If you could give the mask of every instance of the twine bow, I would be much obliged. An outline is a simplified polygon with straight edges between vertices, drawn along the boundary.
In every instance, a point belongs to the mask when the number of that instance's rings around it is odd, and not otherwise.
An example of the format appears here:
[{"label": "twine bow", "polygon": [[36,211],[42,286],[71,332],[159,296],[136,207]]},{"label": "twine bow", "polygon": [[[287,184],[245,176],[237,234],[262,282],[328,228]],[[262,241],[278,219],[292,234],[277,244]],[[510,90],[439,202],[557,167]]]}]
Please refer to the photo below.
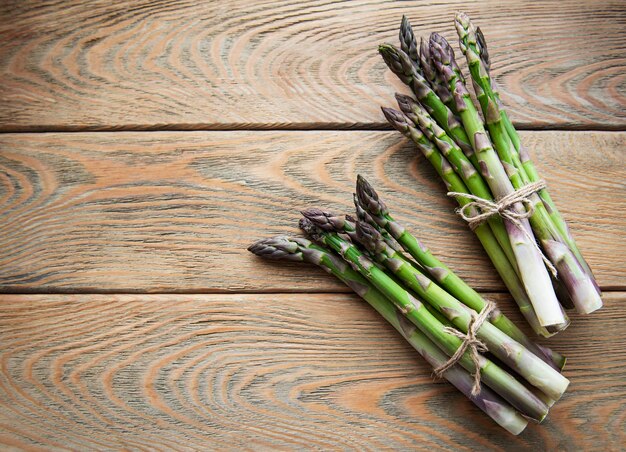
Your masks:
[{"label": "twine bow", "polygon": [[480,383],[481,379],[480,374],[480,352],[486,352],[487,348],[485,344],[475,336],[482,325],[488,318],[491,313],[496,307],[495,303],[488,301],[481,313],[477,313],[471,310],[471,318],[468,327],[467,334],[450,327],[443,328],[446,332],[459,338],[463,341],[452,357],[445,363],[438,367],[434,371],[435,375],[441,378],[445,372],[456,364],[463,356],[468,349],[472,360],[475,366],[474,381],[471,392],[472,396],[477,396],[481,390]]},{"label": "twine bow", "polygon": [[[507,220],[519,228],[536,248],[546,266],[555,278],[557,277],[557,271],[553,264],[544,254],[533,237],[521,221],[528,218],[533,215],[535,208],[529,197],[539,191],[548,187],[543,179],[529,184],[503,197],[497,201],[488,200],[468,193],[452,192],[447,193],[448,196],[456,198],[464,198],[472,201],[457,210],[457,212],[468,224],[470,229],[474,230],[492,216],[498,215]],[[513,207],[517,203],[522,203],[527,208],[523,211],[518,211]]]}]

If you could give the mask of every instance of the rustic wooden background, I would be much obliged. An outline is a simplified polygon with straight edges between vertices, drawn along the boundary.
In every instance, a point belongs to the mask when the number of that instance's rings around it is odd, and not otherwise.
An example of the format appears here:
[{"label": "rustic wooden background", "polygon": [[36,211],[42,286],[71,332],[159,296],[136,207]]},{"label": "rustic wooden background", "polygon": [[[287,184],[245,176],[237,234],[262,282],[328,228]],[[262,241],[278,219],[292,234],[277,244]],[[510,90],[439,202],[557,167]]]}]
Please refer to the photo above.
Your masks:
[{"label": "rustic wooden background", "polygon": [[[622,1],[501,2],[492,0],[454,2],[198,1],[13,1],[0,2],[0,446],[5,449],[282,449],[370,449],[619,450],[626,442],[626,287],[625,276],[626,8]],[[405,139],[386,127],[378,106],[393,103],[393,91],[404,89],[386,69],[375,48],[382,41],[396,42],[400,17],[406,13],[419,33],[439,31],[454,41],[452,18],[456,10],[468,11],[487,35],[497,77],[512,115],[605,291],[605,308],[592,316],[574,316],[571,328],[548,343],[569,357],[566,372],[572,387],[543,425],[532,425],[520,437],[510,437],[446,383],[433,380],[425,363],[361,301],[316,268],[262,262],[243,250],[254,239],[278,233],[295,233],[299,208],[314,205],[349,211],[355,174],[364,174],[384,193],[395,214],[472,284],[520,319],[473,236],[454,214],[440,182]]]}]

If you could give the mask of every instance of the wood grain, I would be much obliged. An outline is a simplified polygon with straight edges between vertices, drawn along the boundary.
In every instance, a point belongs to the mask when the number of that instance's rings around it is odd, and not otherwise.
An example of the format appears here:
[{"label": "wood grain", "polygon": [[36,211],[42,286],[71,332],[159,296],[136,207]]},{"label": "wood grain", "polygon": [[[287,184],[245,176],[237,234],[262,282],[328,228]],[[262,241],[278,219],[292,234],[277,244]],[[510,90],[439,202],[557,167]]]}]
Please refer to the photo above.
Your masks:
[{"label": "wood grain", "polygon": [[[298,210],[315,205],[350,213],[356,173],[362,173],[382,192],[395,216],[473,285],[486,291],[503,289],[477,241],[453,211],[454,203],[445,196],[444,187],[424,159],[418,158],[413,146],[396,132],[210,132],[35,134],[0,134],[0,290],[12,292],[114,292],[327,291],[344,290],[315,267],[264,262],[244,250],[253,240],[277,234],[297,234]],[[625,133],[528,132],[523,135],[586,256],[604,288],[624,288],[622,261],[626,251],[623,220],[626,216],[624,149]]]},{"label": "wood grain", "polygon": [[[522,450],[619,450],[626,441],[626,377],[625,293],[609,293],[605,308],[592,316],[575,317],[571,328],[549,342],[556,349],[568,353],[566,376],[573,382],[542,426],[532,425],[517,439],[500,429],[446,382],[434,381],[426,364],[374,311],[352,294],[244,295],[5,295],[0,298],[0,444],[22,448],[107,449],[173,449],[252,450],[337,449],[379,450],[383,449]],[[519,319],[509,300],[501,295],[491,295],[515,319]]]},{"label": "wood grain", "polygon": [[0,129],[7,131],[34,131],[103,129],[362,128],[381,127],[385,123],[378,106],[393,103],[393,92],[403,88],[386,69],[375,48],[382,41],[396,42],[400,17],[407,13],[419,34],[441,31],[456,44],[452,21],[455,11],[467,10],[486,33],[494,63],[494,71],[515,121],[523,127],[621,129],[626,126],[626,87],[624,50],[626,9],[623,1],[585,1],[505,2],[490,0],[435,2],[398,2],[374,0],[344,2],[310,1],[126,1],[55,2],[13,0],[0,3]]}]

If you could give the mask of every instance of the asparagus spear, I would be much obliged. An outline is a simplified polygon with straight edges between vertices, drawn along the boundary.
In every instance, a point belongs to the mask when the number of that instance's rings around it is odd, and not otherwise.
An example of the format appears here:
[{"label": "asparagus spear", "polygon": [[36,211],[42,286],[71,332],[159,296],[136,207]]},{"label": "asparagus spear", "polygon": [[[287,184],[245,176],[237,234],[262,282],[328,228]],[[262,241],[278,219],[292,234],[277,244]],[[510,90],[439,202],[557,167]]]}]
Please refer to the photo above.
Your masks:
[{"label": "asparagus spear", "polygon": [[[541,325],[524,287],[515,270],[487,224],[480,224],[474,231],[502,279],[525,317],[536,333],[548,338],[553,333]],[[413,140],[419,149],[430,162],[451,191],[470,194],[463,181],[456,174],[451,166],[431,142],[401,113],[389,108],[383,108],[383,112],[392,126]],[[419,261],[418,257],[420,246],[403,235],[403,228],[395,229],[396,223],[382,215],[378,215],[376,200],[366,198],[366,193],[373,190],[362,177],[357,177],[357,193],[364,209],[402,245],[415,259]],[[463,207],[469,203],[469,199],[457,198],[457,202]],[[367,202],[371,200],[375,203],[370,206]],[[359,192],[359,184],[363,190]]]},{"label": "asparagus spear", "polygon": [[[413,348],[434,368],[440,367],[448,360],[447,356],[434,345],[423,333],[407,320],[387,298],[362,276],[325,248],[316,245],[305,239],[299,238],[276,237],[259,241],[248,248],[251,252],[266,258],[308,262],[317,265],[338,278],[365,300],[402,335]],[[481,392],[475,396],[471,394],[473,380],[470,374],[459,366],[455,365],[443,373],[443,377],[451,383],[498,424],[514,435],[521,434],[528,422],[504,400],[485,385],[481,385]]]},{"label": "asparagus spear", "polygon": [[[430,40],[430,46],[432,59],[439,73],[446,82],[454,97],[464,127],[470,137],[480,166],[481,174],[488,184],[494,196],[499,199],[511,194],[515,191],[498,156],[492,147],[480,117],[475,108],[462,80],[457,76],[454,68],[450,61],[454,58],[439,41]],[[534,241],[528,219],[520,218],[517,224],[505,217],[504,222],[516,257],[521,279],[542,326],[565,324],[565,317],[554,291],[549,275]],[[510,208],[520,216],[526,211],[519,201]]]},{"label": "asparagus spear", "polygon": [[[343,239],[337,233],[327,233],[318,228],[308,220],[304,218],[300,222],[300,227],[312,237],[314,241],[324,244],[339,254],[389,299],[402,312],[405,317],[425,334],[443,351],[449,356],[453,355],[463,343],[459,338],[447,332],[444,327],[427,309],[421,302],[399,285],[360,251],[357,247]],[[465,351],[458,364],[470,372],[480,371],[484,384],[490,387],[523,414],[534,420],[540,421],[544,419],[548,411],[547,405],[510,374],[484,356],[480,356],[478,366],[474,362],[469,351]]]},{"label": "asparagus spear", "polygon": [[461,124],[452,111],[448,108],[431,88],[425,78],[420,75],[416,70],[409,56],[401,50],[390,44],[383,44],[379,46],[379,51],[388,67],[406,84],[411,88],[414,93],[427,110],[456,142],[464,151],[470,154],[473,152],[470,141]]},{"label": "asparagus spear", "polygon": [[[550,204],[545,204],[538,194],[533,194],[530,199],[535,209],[530,219],[534,231],[548,256],[559,272],[560,279],[577,309],[580,313],[589,313],[601,307],[602,303],[597,285],[582,256],[578,260],[576,244],[569,246],[568,242],[572,242],[568,231],[558,227],[559,223],[563,223],[562,219],[550,214],[547,208]],[[510,137],[511,124],[506,113],[499,109],[496,96],[492,89],[492,84],[488,69],[480,56],[477,33],[466,14],[458,14],[455,21],[460,40],[461,48],[467,59],[475,89],[495,148],[506,167],[509,178],[516,189],[528,184],[530,180]],[[536,172],[531,171],[534,179],[538,179]],[[509,124],[508,132],[505,117]]]}]

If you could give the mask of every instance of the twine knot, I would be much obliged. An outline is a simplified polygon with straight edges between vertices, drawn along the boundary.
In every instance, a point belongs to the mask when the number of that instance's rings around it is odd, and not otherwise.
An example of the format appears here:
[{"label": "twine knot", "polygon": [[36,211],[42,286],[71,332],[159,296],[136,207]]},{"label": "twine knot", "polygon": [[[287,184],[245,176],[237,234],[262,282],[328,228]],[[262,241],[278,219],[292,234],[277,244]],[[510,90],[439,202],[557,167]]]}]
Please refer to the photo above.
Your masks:
[{"label": "twine knot", "polygon": [[[551,261],[546,257],[533,237],[521,221],[529,218],[534,214],[535,208],[530,196],[548,187],[543,179],[529,184],[503,197],[497,201],[488,200],[468,193],[452,192],[447,193],[448,196],[456,198],[464,198],[472,201],[457,209],[457,213],[465,220],[472,231],[482,224],[492,216],[497,215],[509,221],[521,230],[525,235],[534,245],[546,266],[555,278],[557,277],[557,271]],[[521,203],[527,208],[522,211],[515,208],[516,203]]]},{"label": "twine knot", "polygon": [[474,379],[474,383],[471,392],[472,396],[477,396],[481,390],[480,383],[481,379],[480,374],[480,352],[487,352],[487,346],[475,336],[482,325],[489,317],[491,313],[497,306],[491,301],[487,301],[485,306],[481,312],[477,314],[475,311],[471,311],[471,317],[466,334],[454,328],[448,327],[443,328],[446,332],[459,338],[463,341],[452,357],[445,363],[438,367],[434,371],[435,375],[441,378],[445,372],[457,363],[469,349],[470,356],[475,366]]}]

